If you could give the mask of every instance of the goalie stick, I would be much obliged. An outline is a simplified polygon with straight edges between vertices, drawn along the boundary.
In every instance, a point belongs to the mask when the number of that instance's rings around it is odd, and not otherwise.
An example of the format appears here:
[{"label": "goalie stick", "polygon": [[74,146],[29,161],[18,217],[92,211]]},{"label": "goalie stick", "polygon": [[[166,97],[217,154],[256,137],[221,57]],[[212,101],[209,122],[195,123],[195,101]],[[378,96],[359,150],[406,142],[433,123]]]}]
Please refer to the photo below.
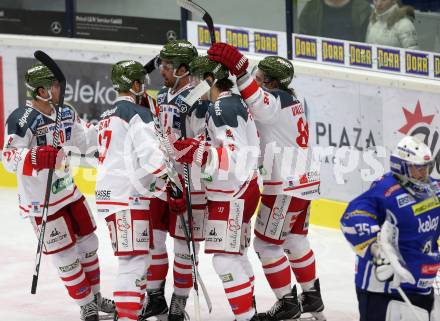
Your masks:
[{"label": "goalie stick", "polygon": [[[64,96],[66,85],[66,80],[64,74],[55,62],[45,52],[38,50],[34,52],[34,57],[38,60],[50,70],[58,81],[60,85],[60,96],[58,105],[56,108],[56,117],[54,135],[52,146],[57,149],[59,142],[59,131],[61,124],[61,114],[60,110],[64,103]],[[41,258],[44,242],[44,237],[46,226],[49,207],[49,203],[54,169],[49,169],[42,214],[42,219],[38,238],[38,242],[31,288],[31,293],[35,294],[37,288]]]},{"label": "goalie stick", "polygon": [[[201,17],[206,24],[209,32],[212,44],[216,43],[215,34],[215,30],[212,17],[207,11],[197,4],[189,0],[177,0],[177,4],[181,7],[187,10],[196,15]],[[192,89],[188,96],[185,98],[185,102],[190,106],[194,105],[194,103],[210,89],[212,85],[210,82],[205,79],[199,83],[196,87]],[[214,73],[221,67],[220,63],[214,68]]]}]

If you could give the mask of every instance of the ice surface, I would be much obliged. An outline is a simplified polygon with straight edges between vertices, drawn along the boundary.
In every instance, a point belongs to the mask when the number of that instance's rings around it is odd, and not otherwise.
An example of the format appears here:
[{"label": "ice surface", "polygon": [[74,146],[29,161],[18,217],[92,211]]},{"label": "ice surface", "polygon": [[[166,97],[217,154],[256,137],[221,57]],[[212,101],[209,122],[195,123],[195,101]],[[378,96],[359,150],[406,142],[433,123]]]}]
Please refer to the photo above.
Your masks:
[{"label": "ice surface", "polygon": [[[36,237],[28,220],[22,219],[18,213],[16,189],[0,189],[0,214],[2,218],[0,232],[0,320],[15,321],[57,321],[66,320],[79,321],[79,308],[69,298],[48,257],[43,256],[40,271],[40,277],[36,296],[30,293],[36,247]],[[312,226],[310,230],[310,240],[317,259],[317,267],[322,289],[326,315],[329,321],[352,321],[358,319],[356,298],[354,288],[354,254],[338,230],[316,227]],[[214,307],[210,316],[203,299],[201,297],[202,320],[230,321],[234,319],[224,294],[221,283],[213,269],[210,256],[201,253],[199,268],[203,279],[208,288]],[[113,280],[116,272],[117,262],[113,255],[107,230],[103,218],[96,217],[100,247],[99,252],[101,267],[102,293],[106,296],[111,296]],[[249,255],[255,271],[257,308],[261,311],[269,309],[274,302],[275,298],[265,279],[260,263],[251,247]],[[172,270],[170,267],[166,289],[168,301],[172,292]],[[187,307],[190,317],[194,315],[191,293]],[[172,240],[168,238],[168,247],[172,249]],[[93,199],[89,198],[92,208],[94,208]]]}]

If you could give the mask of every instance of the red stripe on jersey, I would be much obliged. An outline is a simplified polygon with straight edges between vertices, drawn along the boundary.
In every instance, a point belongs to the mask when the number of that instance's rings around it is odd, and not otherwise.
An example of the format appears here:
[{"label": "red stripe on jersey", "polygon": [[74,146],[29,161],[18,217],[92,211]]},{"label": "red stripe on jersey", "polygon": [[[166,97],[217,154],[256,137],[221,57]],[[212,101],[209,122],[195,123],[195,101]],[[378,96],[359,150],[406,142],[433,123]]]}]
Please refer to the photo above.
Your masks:
[{"label": "red stripe on jersey", "polygon": [[318,185],[320,184],[319,180],[318,182],[315,182],[307,184],[294,187],[283,189],[286,191],[299,189],[312,186]]},{"label": "red stripe on jersey", "polygon": [[240,92],[241,95],[244,100],[245,100],[254,94],[258,91],[259,87],[255,80],[252,80],[250,84],[245,88],[241,91]]},{"label": "red stripe on jersey", "polygon": [[128,206],[128,203],[120,202],[104,201],[96,201],[96,204],[99,205],[117,205]]},{"label": "red stripe on jersey", "polygon": [[[225,170],[226,172],[229,168],[229,164],[228,153],[223,147],[220,147],[216,148],[219,164],[219,169]],[[225,153],[222,152],[225,151]]]},{"label": "red stripe on jersey", "polygon": [[263,185],[270,185],[268,186],[275,185],[281,185],[282,183],[283,182],[275,181],[271,181],[273,182],[268,181],[267,182],[263,182]]},{"label": "red stripe on jersey", "polygon": [[20,209],[25,212],[27,213],[30,211],[26,209],[20,205],[19,204],[19,209]]},{"label": "red stripe on jersey", "polygon": [[29,150],[26,155],[25,159],[23,163],[23,170],[22,174],[28,176],[32,176],[33,166],[32,168],[31,154],[31,150]]},{"label": "red stripe on jersey", "polygon": [[206,188],[207,191],[212,192],[222,193],[229,194],[234,193],[234,191],[228,190],[214,189]]}]

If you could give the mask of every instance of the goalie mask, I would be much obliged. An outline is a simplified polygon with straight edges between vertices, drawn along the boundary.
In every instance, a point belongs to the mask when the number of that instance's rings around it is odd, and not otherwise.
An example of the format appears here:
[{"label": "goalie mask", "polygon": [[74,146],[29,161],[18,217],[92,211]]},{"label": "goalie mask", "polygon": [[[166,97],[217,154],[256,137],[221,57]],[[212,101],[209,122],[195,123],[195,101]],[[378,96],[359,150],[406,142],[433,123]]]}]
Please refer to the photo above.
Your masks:
[{"label": "goalie mask", "polygon": [[[112,70],[111,77],[114,89],[118,92],[130,92],[137,97],[141,96],[145,92],[146,73],[143,66],[139,62],[132,60],[127,60],[125,61],[121,61],[113,65]],[[141,90],[137,92],[132,88],[134,81],[139,81],[141,84]]]},{"label": "goalie mask", "polygon": [[292,63],[287,59],[283,58],[279,56],[268,56],[261,60],[256,68],[253,73],[255,78],[258,83],[266,84],[274,80],[277,80],[281,89],[287,89],[291,82],[293,78],[294,74],[294,68]]},{"label": "goalie mask", "polygon": [[[28,90],[27,95],[30,97],[44,101],[48,101],[52,99],[52,94],[50,90],[56,79],[52,72],[44,64],[38,63],[33,66],[28,70],[25,75],[25,84]],[[49,94],[49,98],[44,98],[38,95],[38,88],[45,88]]]},{"label": "goalie mask", "polygon": [[417,138],[412,136],[406,136],[398,143],[390,158],[390,164],[391,170],[401,181],[404,185],[404,187],[410,188],[416,195],[416,196],[424,198],[432,194],[430,175],[434,163],[431,151],[424,143]]},{"label": "goalie mask", "polygon": [[190,64],[191,82],[194,85],[196,85],[202,80],[209,76],[213,77],[215,81],[216,80],[224,79],[229,77],[229,72],[227,68],[221,64],[211,60],[206,56],[198,56],[192,60]]}]

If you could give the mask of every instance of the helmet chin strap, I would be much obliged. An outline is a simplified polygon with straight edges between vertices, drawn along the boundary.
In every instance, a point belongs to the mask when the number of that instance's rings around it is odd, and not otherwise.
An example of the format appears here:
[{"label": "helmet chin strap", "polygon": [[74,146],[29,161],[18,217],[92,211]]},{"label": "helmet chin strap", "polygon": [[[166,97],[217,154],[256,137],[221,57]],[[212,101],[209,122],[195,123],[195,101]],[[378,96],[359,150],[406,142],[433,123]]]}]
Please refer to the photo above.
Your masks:
[{"label": "helmet chin strap", "polygon": [[49,96],[48,98],[44,98],[38,95],[36,95],[36,99],[46,102],[52,101],[52,96],[50,88],[48,91]]},{"label": "helmet chin strap", "polygon": [[139,104],[141,99],[141,96],[144,94],[145,90],[145,86],[143,83],[141,86],[141,91],[137,92],[132,89],[134,88],[130,88],[129,91],[131,93],[136,96],[135,97],[136,104]]},{"label": "helmet chin strap", "polygon": [[173,73],[173,77],[177,78],[176,79],[176,80],[172,88],[171,89],[172,92],[174,92],[178,85],[181,78],[182,78],[189,75],[189,71],[186,71],[183,75],[179,76],[176,73],[176,71],[179,69],[177,68],[175,69],[174,69]]}]

